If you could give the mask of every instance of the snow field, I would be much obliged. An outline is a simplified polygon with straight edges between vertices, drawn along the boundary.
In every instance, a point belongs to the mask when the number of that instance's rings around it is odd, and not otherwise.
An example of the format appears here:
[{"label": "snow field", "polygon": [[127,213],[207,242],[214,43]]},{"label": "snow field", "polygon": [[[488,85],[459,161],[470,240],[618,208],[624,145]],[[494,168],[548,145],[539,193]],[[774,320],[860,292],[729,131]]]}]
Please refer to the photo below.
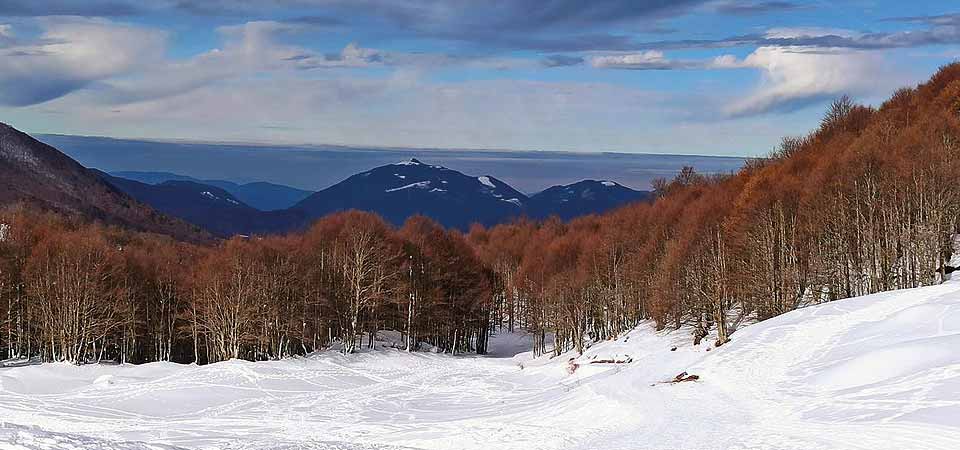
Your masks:
[{"label": "snow field", "polygon": [[[571,354],[534,359],[526,352],[530,340],[522,334],[501,334],[492,340],[490,357],[454,356],[425,352],[409,354],[392,348],[399,337],[386,332],[377,349],[347,356],[332,352],[275,362],[231,361],[205,366],[156,363],[139,366],[45,364],[0,368],[0,427],[0,450],[89,448],[318,449],[694,449],[960,449],[960,281],[937,286],[872,295],[803,309],[738,330],[727,345],[713,349],[708,342],[694,347],[688,330],[658,333],[646,324],[613,341],[594,344],[576,359],[577,370],[569,372]],[[701,376],[697,382],[664,383],[683,371]]]}]

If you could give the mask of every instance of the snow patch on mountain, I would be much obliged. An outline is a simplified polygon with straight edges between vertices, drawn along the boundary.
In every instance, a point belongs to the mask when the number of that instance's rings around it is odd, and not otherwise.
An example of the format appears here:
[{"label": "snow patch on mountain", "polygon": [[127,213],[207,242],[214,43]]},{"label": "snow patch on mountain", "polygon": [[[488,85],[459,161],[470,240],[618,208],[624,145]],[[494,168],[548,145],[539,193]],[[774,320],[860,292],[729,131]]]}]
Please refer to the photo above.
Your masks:
[{"label": "snow patch on mountain", "polygon": [[481,183],[481,184],[490,188],[496,189],[497,186],[492,182],[489,176],[481,176],[476,179]]},{"label": "snow patch on mountain", "polygon": [[388,189],[383,192],[394,192],[412,188],[416,188],[423,189],[427,188],[432,183],[429,181],[423,181],[409,184],[396,188]]}]

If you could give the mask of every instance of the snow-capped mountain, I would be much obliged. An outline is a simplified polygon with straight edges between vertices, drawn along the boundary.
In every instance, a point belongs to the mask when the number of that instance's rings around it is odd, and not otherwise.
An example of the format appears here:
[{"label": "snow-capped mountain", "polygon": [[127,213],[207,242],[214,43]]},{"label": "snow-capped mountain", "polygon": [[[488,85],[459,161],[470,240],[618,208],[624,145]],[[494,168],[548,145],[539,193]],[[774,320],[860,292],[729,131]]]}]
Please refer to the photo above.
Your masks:
[{"label": "snow-capped mountain", "polygon": [[584,215],[600,213],[622,206],[628,203],[644,200],[650,198],[650,192],[633,190],[612,181],[585,180],[576,183],[551,187],[531,197],[527,206],[527,214],[534,218],[543,218],[555,215],[565,220]]},{"label": "snow-capped mountain", "polygon": [[470,176],[445,167],[426,164],[416,159],[379,167],[352,176],[342,182],[314,194],[296,205],[294,209],[305,211],[309,217],[316,218],[333,212],[354,209],[376,212],[394,224],[401,224],[410,216],[421,214],[432,218],[445,226],[465,229],[473,223],[492,225],[522,214],[527,196],[492,176]]},{"label": "snow-capped mountain", "polygon": [[175,174],[139,172],[132,173],[133,180],[126,177],[101,173],[102,178],[131,196],[163,212],[186,220],[221,236],[283,232],[303,227],[310,221],[331,213],[353,209],[375,212],[396,225],[400,225],[409,217],[419,214],[432,218],[442,225],[466,230],[473,222],[491,226],[522,216],[544,218],[555,215],[565,220],[581,215],[601,212],[647,197],[648,193],[627,188],[614,182],[589,180],[563,186],[556,186],[529,197],[493,176],[472,176],[441,166],[427,164],[415,158],[379,167],[354,175],[335,185],[309,196],[287,210],[263,211],[247,202],[227,186],[193,179]]}]

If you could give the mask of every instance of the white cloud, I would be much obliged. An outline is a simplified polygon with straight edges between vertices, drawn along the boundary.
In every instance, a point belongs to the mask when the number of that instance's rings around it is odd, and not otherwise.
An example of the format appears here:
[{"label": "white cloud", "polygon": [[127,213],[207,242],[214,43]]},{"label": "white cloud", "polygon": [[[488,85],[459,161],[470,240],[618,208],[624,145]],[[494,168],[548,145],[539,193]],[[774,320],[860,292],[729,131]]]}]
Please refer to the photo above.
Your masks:
[{"label": "white cloud", "polygon": [[360,69],[374,67],[390,67],[395,77],[419,77],[428,70],[452,66],[501,70],[536,67],[538,62],[530,59],[485,57],[481,58],[457,58],[441,54],[388,52],[364,47],[357,43],[349,43],[337,53],[319,53],[313,50],[285,43],[283,37],[306,30],[303,25],[268,21],[260,21],[223,27],[217,29],[224,39],[222,46],[186,60],[168,60],[141,71],[138,75],[103,81],[98,87],[97,95],[89,101],[121,105],[180,95],[189,95],[198,89],[213,84],[237,84],[249,79],[268,79],[275,78],[292,79],[343,75],[339,73],[323,74],[309,73],[306,71]]},{"label": "white cloud", "polygon": [[653,50],[635,53],[595,56],[590,59],[590,64],[596,68],[628,69],[639,70],[662,70],[682,68],[687,63],[680,61],[668,60],[662,51]]},{"label": "white cloud", "polygon": [[[611,54],[595,56],[589,60],[595,68],[641,70],[715,70],[754,69],[760,72],[762,82],[751,91],[732,101],[723,109],[727,116],[741,116],[796,109],[823,100],[845,94],[857,96],[884,93],[894,89],[903,79],[885,66],[882,52],[828,47],[791,45],[787,46],[760,46],[743,59],[728,54],[709,59],[672,59],[659,51]],[[767,39],[814,39],[827,37],[854,38],[862,36],[850,30],[812,27],[771,28],[763,34]]]},{"label": "white cloud", "polygon": [[19,106],[43,103],[83,89],[97,90],[96,101],[119,104],[166,96],[185,94],[207,84],[263,74],[322,68],[356,68],[384,64],[392,56],[351,43],[338,54],[325,55],[297,46],[283,43],[281,37],[287,33],[295,33],[304,29],[301,25],[267,21],[252,22],[217,29],[224,39],[223,46],[184,60],[172,60],[165,57],[167,34],[156,30],[117,23],[102,19],[50,18],[36,21],[42,30],[41,35],[27,42],[19,43],[13,40],[13,28],[9,25],[0,25],[0,104]]},{"label": "white cloud", "polygon": [[729,69],[746,67],[732,55],[722,55],[712,59],[669,59],[662,51],[652,50],[639,53],[623,53],[594,56],[589,59],[591,66],[595,68],[610,69],[645,70],[685,70],[708,69]]},{"label": "white cloud", "polygon": [[281,43],[279,38],[286,34],[293,34],[302,30],[302,26],[295,24],[267,21],[255,21],[237,25],[221,27],[216,30],[225,38],[224,48],[218,54],[220,64],[227,63],[234,69],[244,68],[249,71],[275,70],[295,67],[298,64],[302,64],[304,57],[315,57],[312,53],[300,47]]},{"label": "white cloud", "polygon": [[[175,138],[281,143],[322,143],[381,146],[505,148],[612,149],[610,139],[651,132],[617,118],[634,117],[642,123],[654,123],[651,114],[662,116],[668,107],[659,96],[641,90],[598,83],[556,83],[513,80],[438,82],[408,76],[409,72],[403,71],[388,78],[300,78],[293,75],[269,79],[239,79],[226,83],[213,83],[196,88],[188,95],[168,96],[102,108],[89,108],[97,93],[88,90],[64,98],[49,106],[59,112],[52,118],[63,123],[56,128],[62,132],[81,129],[86,134],[105,134],[134,137]],[[604,147],[598,147],[598,142],[608,142]]]},{"label": "white cloud", "polygon": [[15,43],[15,39],[12,26],[8,24],[0,24],[0,49],[13,45]]},{"label": "white cloud", "polygon": [[126,104],[173,96],[187,95],[202,87],[219,83],[230,83],[249,78],[265,77],[290,77],[305,70],[325,68],[358,68],[379,65],[385,57],[381,52],[350,43],[340,53],[323,55],[301,47],[283,43],[281,38],[284,34],[301,32],[303,26],[269,21],[260,21],[218,28],[224,39],[222,47],[213,49],[186,60],[166,60],[143,71],[137,76],[108,80],[99,86],[96,98],[90,100],[118,104]]},{"label": "white cloud", "polygon": [[[147,63],[163,59],[165,35],[158,31],[122,25],[100,20],[55,18],[39,21],[43,31],[39,38],[29,43],[15,43],[0,50],[0,103],[11,105],[26,105],[45,102],[86,86],[94,82],[131,72]],[[9,26],[3,33],[9,36],[12,32]]]},{"label": "white cloud", "polygon": [[780,27],[769,29],[764,33],[765,37],[772,39],[783,39],[811,37],[835,36],[849,38],[859,37],[862,34],[846,29],[818,27]]},{"label": "white cloud", "polygon": [[760,47],[742,60],[729,55],[714,58],[713,65],[717,68],[752,68],[760,70],[762,75],[761,84],[743,99],[736,101],[725,109],[728,114],[738,116],[755,114],[775,110],[789,110],[820,100],[845,94],[856,95],[865,95],[889,88],[889,78],[885,76],[882,59],[878,53],[851,50],[796,47]]},{"label": "white cloud", "polygon": [[118,74],[138,67],[147,62],[157,61],[163,58],[165,36],[163,32],[99,21],[71,20],[69,21],[52,21],[45,26],[45,32],[42,39],[45,43],[33,47],[69,69],[78,76],[91,79],[99,79]]}]

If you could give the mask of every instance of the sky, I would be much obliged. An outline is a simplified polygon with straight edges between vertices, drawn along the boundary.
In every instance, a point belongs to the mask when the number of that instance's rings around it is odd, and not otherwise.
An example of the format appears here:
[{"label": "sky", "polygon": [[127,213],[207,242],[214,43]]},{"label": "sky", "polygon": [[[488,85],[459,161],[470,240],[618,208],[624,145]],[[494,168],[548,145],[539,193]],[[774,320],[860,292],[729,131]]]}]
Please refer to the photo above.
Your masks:
[{"label": "sky", "polygon": [[953,1],[697,0],[243,0],[0,0],[0,120],[29,132],[193,141],[384,147],[539,150],[756,156],[770,152],[784,136],[802,135],[816,126],[830,101],[844,94],[875,106],[899,87],[917,84],[960,55],[960,5]]}]

